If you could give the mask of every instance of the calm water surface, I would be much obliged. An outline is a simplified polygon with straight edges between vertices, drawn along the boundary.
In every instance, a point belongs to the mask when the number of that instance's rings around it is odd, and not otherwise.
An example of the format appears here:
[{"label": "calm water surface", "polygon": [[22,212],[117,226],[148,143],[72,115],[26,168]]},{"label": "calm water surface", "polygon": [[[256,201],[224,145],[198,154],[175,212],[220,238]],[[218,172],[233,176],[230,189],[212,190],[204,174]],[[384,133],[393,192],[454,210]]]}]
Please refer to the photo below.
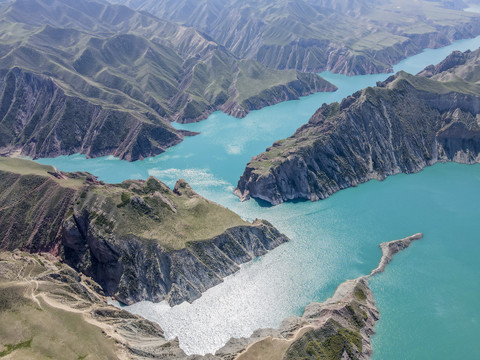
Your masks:
[{"label": "calm water surface", "polygon": [[[172,187],[178,178],[185,178],[197,192],[235,211],[246,219],[265,218],[290,237],[291,242],[248,264],[192,304],[185,303],[171,308],[166,304],[143,302],[130,306],[129,310],[158,322],[169,337],[179,337],[182,348],[189,354],[214,352],[231,337],[249,336],[256,328],[277,327],[285,317],[301,314],[305,305],[313,300],[321,301],[330,296],[341,281],[368,273],[380,259],[379,243],[404,237],[417,232],[424,232],[425,238],[398,256],[386,272],[370,280],[383,318],[376,325],[377,334],[373,339],[375,359],[425,359],[480,358],[477,340],[480,330],[478,308],[480,296],[480,264],[477,260],[480,254],[479,222],[480,212],[480,165],[439,164],[414,175],[396,175],[382,182],[375,181],[342,191],[323,201],[289,203],[274,207],[265,207],[254,201],[240,203],[232,192],[249,159],[263,151],[276,140],[289,136],[312,115],[321,104],[337,101],[358,90],[387,78],[390,74],[381,74],[349,77],[326,72],[321,75],[339,87],[336,93],[319,93],[252,112],[244,119],[239,120],[218,111],[202,122],[177,127],[202,132],[156,157],[131,163],[108,157],[90,159],[77,155],[39,160],[65,171],[87,170],[106,182],[118,182],[131,178],[144,179],[152,174]],[[468,40],[462,40],[444,48],[426,51],[401,62],[394,69],[416,73],[429,64],[439,62],[453,50],[477,49],[480,45],[480,37]]]}]

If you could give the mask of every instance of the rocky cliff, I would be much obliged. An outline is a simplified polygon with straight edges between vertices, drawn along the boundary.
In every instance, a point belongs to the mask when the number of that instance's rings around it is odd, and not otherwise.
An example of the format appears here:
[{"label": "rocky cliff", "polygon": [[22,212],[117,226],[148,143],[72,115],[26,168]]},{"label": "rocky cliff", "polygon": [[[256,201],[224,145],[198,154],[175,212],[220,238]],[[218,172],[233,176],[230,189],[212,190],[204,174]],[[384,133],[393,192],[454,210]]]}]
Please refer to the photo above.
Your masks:
[{"label": "rocky cliff", "polygon": [[121,302],[129,305],[142,300],[157,302],[165,300],[172,306],[187,301],[191,302],[200,297],[204,291],[222,282],[222,278],[232,274],[239,270],[239,265],[264,254],[286,241],[286,237],[282,235],[269,223],[257,221],[252,225],[239,226],[230,228],[223,233],[211,239],[189,243],[184,249],[170,250],[156,242],[143,239],[130,234],[126,236],[105,237],[89,219],[92,213],[86,213],[82,216],[74,214],[67,222],[64,229],[63,244],[65,248],[65,261],[77,269],[97,280],[109,295]]},{"label": "rocky cliff", "polygon": [[[349,75],[355,75],[379,73],[388,73],[393,71],[393,66],[405,58],[419,53],[426,48],[438,48],[447,45],[456,40],[475,37],[480,33],[480,21],[472,19],[471,23],[458,23],[453,26],[439,26],[430,32],[408,34],[402,33],[389,35],[393,38],[388,45],[371,44],[371,48],[353,48],[341,43],[324,40],[299,40],[283,45],[264,45],[258,49],[255,59],[268,67],[279,69],[295,68],[301,71],[321,72],[326,70],[331,72]],[[387,28],[393,27],[387,24]],[[360,38],[355,41],[361,42]]]},{"label": "rocky cliff", "polygon": [[253,96],[241,96],[246,98],[242,100],[238,95],[221,107],[222,111],[230,115],[240,118],[245,117],[251,110],[258,110],[264,107],[276,104],[285,101],[292,100],[296,100],[303,96],[306,96],[318,92],[329,92],[338,90],[336,86],[326,81],[322,78],[314,74],[298,72],[295,80],[290,81],[285,84],[277,85],[263,89]]},{"label": "rocky cliff", "polygon": [[110,154],[128,160],[134,160],[159,154],[169,147],[181,142],[184,135],[190,135],[194,133],[175,130],[153,112],[144,114],[114,106],[106,107],[87,99],[73,95],[67,95],[63,89],[49,77],[29,72],[16,67],[3,73],[0,80],[0,151],[4,154],[17,150],[33,158],[55,156],[65,154],[82,153],[88,156],[101,156]]},{"label": "rocky cliff", "polygon": [[156,179],[150,178],[146,181],[127,181],[119,185],[103,184],[87,173],[62,173],[49,166],[42,166],[26,160],[3,158],[0,162],[0,250],[20,249],[34,253],[44,251],[61,257],[64,262],[98,282],[105,293],[128,305],[141,300],[160,301],[165,299],[172,305],[197,299],[205,290],[222,282],[223,278],[239,270],[239,265],[263,254],[289,240],[266,221],[257,220],[252,224],[243,220],[231,211],[205,199],[194,192],[185,181],[178,181],[173,191]]},{"label": "rocky cliff", "polygon": [[437,162],[453,161],[470,164],[480,161],[480,126],[478,122],[480,107],[480,87],[478,81],[480,51],[462,53],[455,53],[435,67],[429,67],[417,76],[401,72],[374,88],[367,88],[348,97],[341,102],[322,106],[312,117],[307,124],[298,129],[292,137],[277,142],[265,152],[249,162],[235,192],[242,198],[255,197],[275,204],[294,199],[320,200],[341,189],[357,185],[372,179],[383,179],[387,176],[398,173],[413,173]]}]

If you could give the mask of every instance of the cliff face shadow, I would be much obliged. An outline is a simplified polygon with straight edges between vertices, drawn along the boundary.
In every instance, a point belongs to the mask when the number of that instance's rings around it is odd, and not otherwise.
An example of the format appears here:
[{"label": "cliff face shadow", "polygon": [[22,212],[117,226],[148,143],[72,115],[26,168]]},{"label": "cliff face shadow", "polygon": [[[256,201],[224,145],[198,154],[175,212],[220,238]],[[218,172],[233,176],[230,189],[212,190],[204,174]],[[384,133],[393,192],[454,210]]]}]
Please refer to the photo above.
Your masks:
[{"label": "cliff face shadow", "polygon": [[260,207],[265,208],[270,208],[274,206],[268,202],[264,200],[255,198],[251,198],[251,200],[255,201]]},{"label": "cliff face shadow", "polygon": [[[265,208],[270,208],[275,206],[271,204],[267,201],[261,199],[255,198],[251,198],[251,200],[255,201],[260,207]],[[301,203],[310,202],[310,200],[309,199],[297,198],[298,199],[288,200],[283,203],[290,203],[294,204]]]},{"label": "cliff face shadow", "polygon": [[302,198],[296,198],[298,199],[289,200],[286,202],[295,204],[300,203],[311,202],[311,200]]}]

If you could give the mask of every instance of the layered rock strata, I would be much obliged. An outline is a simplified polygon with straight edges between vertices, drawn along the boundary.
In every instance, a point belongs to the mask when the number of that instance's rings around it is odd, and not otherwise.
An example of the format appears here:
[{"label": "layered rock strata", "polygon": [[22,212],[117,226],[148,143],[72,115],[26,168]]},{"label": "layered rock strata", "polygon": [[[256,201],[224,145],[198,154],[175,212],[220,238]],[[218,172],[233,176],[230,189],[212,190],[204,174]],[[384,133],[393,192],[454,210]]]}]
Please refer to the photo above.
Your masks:
[{"label": "layered rock strata", "polygon": [[160,17],[197,28],[206,33],[241,58],[255,59],[267,67],[278,69],[292,69],[311,72],[329,71],[351,75],[387,72],[392,71],[392,66],[404,58],[418,53],[427,48],[436,48],[447,45],[455,40],[477,36],[480,32],[479,14],[457,11],[467,7],[463,1],[405,1],[401,5],[391,0],[368,1],[364,0],[304,0],[293,2],[259,0],[253,3],[246,3],[233,0],[219,1],[167,0],[160,4],[156,1],[114,0],[120,3],[155,14]]}]

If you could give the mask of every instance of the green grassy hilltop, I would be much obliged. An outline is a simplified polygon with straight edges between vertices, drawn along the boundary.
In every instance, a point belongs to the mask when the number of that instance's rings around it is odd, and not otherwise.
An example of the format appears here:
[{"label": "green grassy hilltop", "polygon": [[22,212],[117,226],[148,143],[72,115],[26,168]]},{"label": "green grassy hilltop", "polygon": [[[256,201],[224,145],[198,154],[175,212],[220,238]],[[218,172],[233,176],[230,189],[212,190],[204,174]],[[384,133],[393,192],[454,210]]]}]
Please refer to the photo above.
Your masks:
[{"label": "green grassy hilltop", "polygon": [[[61,223],[64,219],[72,216],[74,211],[80,214],[85,211],[90,212],[89,219],[98,226],[98,230],[105,234],[113,234],[123,236],[133,234],[142,238],[154,240],[170,249],[180,249],[185,247],[188,242],[213,238],[231,227],[250,224],[231,211],[196,194],[185,181],[180,180],[173,191],[164,184],[152,177],[145,181],[129,180],[119,184],[106,184],[96,181],[93,176],[86,173],[61,173],[51,166],[38,164],[32,161],[13,158],[0,158],[0,192],[2,196],[0,200],[0,236],[10,249],[36,247],[40,244],[30,243],[32,232],[46,250],[56,247],[54,236],[59,236]],[[42,222],[49,235],[34,233],[41,230]],[[20,232],[24,224],[26,233]],[[49,238],[53,243],[47,244]]]}]

